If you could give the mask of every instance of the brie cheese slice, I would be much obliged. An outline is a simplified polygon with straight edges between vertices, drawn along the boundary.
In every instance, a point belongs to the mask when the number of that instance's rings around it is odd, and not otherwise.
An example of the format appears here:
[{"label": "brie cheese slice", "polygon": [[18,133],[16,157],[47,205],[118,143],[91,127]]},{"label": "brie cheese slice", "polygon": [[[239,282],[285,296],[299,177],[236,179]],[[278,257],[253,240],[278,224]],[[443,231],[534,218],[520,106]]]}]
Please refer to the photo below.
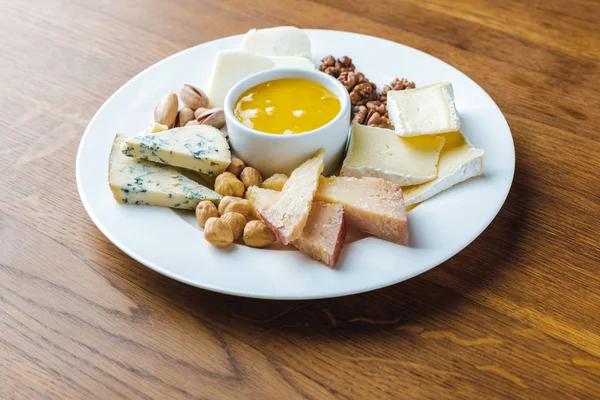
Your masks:
[{"label": "brie cheese slice", "polygon": [[238,82],[242,79],[252,74],[273,68],[275,64],[269,57],[242,50],[222,50],[217,53],[214,63],[207,91],[210,103],[212,107],[224,108],[224,102],[227,92]]},{"label": "brie cheese slice", "polygon": [[444,145],[445,140],[443,136],[430,135],[406,138],[400,137],[392,130],[353,124],[347,155],[343,163],[340,175],[359,178],[364,177],[373,177],[383,179],[403,186],[414,185],[435,179],[437,175],[437,166],[440,153]]},{"label": "brie cheese slice", "polygon": [[396,91],[390,91],[387,95],[387,109],[390,120],[399,136],[412,136],[436,134],[452,132],[460,130],[461,122],[454,101],[453,89],[451,83],[437,83],[426,87]]},{"label": "brie cheese slice", "polygon": [[438,167],[438,175],[436,179],[419,185],[403,188],[404,199],[406,206],[417,204],[459,183],[483,173],[483,160],[484,150],[474,148],[459,131],[444,135],[446,139],[445,145],[441,152]]},{"label": "brie cheese slice", "polygon": [[240,49],[265,56],[297,56],[311,58],[311,50],[310,41],[307,35],[300,28],[289,26],[278,27],[263,29],[252,29],[243,37]]}]

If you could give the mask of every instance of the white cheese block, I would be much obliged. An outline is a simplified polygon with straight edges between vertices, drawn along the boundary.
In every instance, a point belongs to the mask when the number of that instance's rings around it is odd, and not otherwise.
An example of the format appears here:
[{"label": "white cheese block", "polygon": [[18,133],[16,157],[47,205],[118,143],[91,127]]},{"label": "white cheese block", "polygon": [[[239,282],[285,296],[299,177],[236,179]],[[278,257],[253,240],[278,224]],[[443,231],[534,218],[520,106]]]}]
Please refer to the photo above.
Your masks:
[{"label": "white cheese block", "polygon": [[222,50],[217,53],[214,63],[207,91],[206,93],[212,107],[224,108],[224,100],[228,91],[238,82],[242,79],[252,74],[273,68],[275,64],[269,57],[240,50]]},{"label": "white cheese block", "polygon": [[297,56],[311,58],[311,47],[309,38],[302,30],[296,27],[288,26],[277,27],[264,29],[252,29],[243,37],[240,49],[265,56]]},{"label": "white cheese block", "polygon": [[399,136],[413,136],[446,133],[460,130],[461,122],[454,101],[453,89],[451,83],[437,83],[426,87],[396,91],[390,91],[387,95],[387,108],[390,120]]},{"label": "white cheese block", "polygon": [[300,68],[314,70],[316,65],[309,59],[304,57],[292,56],[276,56],[274,57],[270,57],[274,63],[276,68]]},{"label": "white cheese block", "polygon": [[429,181],[437,177],[437,167],[439,156],[445,141],[444,137],[433,135],[407,138],[399,137],[393,130],[366,126],[358,124],[353,124],[347,155],[343,163],[340,175],[359,178],[364,177],[373,177],[383,179],[404,186],[413,185]]},{"label": "white cheese block", "polygon": [[201,200],[208,200],[218,203],[222,196],[184,176],[177,169],[144,160],[135,159],[125,156],[120,149],[126,138],[124,134],[117,134],[114,141],[109,160],[109,185],[116,201],[127,204],[148,205],[193,210]]},{"label": "white cheese block", "polygon": [[446,139],[445,145],[441,152],[438,167],[438,175],[436,179],[419,185],[403,188],[404,199],[407,206],[419,203],[459,183],[483,173],[483,162],[484,150],[474,148],[464,137],[460,132],[454,132],[445,135]]},{"label": "white cheese block", "polygon": [[216,176],[224,172],[231,160],[231,153],[226,139],[218,129],[207,125],[194,125],[186,127],[178,128],[156,133],[145,132],[137,136],[126,139],[123,143],[121,149],[127,157],[140,158],[159,163],[187,169],[211,176]]}]

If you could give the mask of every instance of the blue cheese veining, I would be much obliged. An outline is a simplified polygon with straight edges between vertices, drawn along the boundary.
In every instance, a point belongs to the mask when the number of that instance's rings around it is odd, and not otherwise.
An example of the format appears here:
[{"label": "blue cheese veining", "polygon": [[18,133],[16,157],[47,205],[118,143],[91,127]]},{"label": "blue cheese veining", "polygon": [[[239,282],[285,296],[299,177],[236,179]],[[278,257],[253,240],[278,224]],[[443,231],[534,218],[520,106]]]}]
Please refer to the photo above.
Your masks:
[{"label": "blue cheese veining", "polygon": [[109,161],[109,184],[114,197],[118,202],[128,204],[160,206],[181,209],[195,209],[198,203],[203,200],[209,200],[217,203],[223,196],[193,181],[182,174],[175,168],[125,156],[121,150],[121,146],[128,139],[122,134],[117,134],[113,143]]},{"label": "blue cheese veining", "polygon": [[231,153],[226,139],[218,129],[207,125],[196,125],[159,132],[145,132],[137,136],[125,139],[121,147],[123,154],[129,157],[145,159],[159,163],[187,169],[202,173],[211,176],[216,176],[225,171],[231,160]]}]

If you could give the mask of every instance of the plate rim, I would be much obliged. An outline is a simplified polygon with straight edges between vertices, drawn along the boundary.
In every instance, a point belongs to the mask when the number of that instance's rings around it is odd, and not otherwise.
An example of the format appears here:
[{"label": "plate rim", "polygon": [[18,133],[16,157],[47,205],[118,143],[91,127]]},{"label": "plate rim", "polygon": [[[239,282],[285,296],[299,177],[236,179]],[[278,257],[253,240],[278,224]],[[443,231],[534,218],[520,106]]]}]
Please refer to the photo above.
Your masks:
[{"label": "plate rim", "polygon": [[337,30],[321,29],[301,29],[315,34],[333,32],[344,34],[357,35],[370,39],[380,40],[418,52],[434,59],[468,78],[486,95],[499,111],[509,133],[512,167],[510,174],[510,183],[496,209],[488,214],[487,220],[480,224],[478,231],[473,235],[459,248],[438,262],[432,262],[433,265],[418,269],[397,279],[391,280],[359,289],[324,295],[310,295],[304,296],[275,294],[271,295],[254,293],[250,291],[240,292],[236,290],[210,284],[197,282],[163,268],[131,250],[125,244],[118,240],[114,236],[98,217],[84,194],[81,178],[81,156],[83,144],[90,133],[91,128],[99,117],[102,112],[120,92],[124,91],[134,81],[149,70],[165,63],[183,53],[195,48],[209,43],[214,44],[245,35],[243,34],[233,35],[204,42],[177,52],[160,60],[144,69],[129,79],[107,98],[88,123],[79,143],[76,158],[76,182],[79,195],[85,210],[92,221],[104,236],[114,245],[131,258],[160,274],[191,286],[219,293],[241,297],[271,300],[309,300],[341,297],[378,290],[413,278],[439,266],[462,251],[480,236],[489,226],[496,217],[504,205],[513,185],[516,166],[516,158],[513,135],[505,115],[491,96],[474,80],[466,74],[447,62],[423,51],[395,41],[375,36],[360,33]]}]

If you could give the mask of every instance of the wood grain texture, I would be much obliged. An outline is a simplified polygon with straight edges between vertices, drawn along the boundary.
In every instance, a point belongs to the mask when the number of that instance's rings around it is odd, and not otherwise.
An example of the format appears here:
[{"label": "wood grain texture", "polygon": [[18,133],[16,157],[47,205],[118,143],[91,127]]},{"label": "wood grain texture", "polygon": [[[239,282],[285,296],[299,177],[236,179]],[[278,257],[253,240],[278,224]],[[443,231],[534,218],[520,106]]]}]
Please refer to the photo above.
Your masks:
[{"label": "wood grain texture", "polygon": [[[593,0],[554,1],[424,0],[353,2],[345,0],[289,2],[278,1],[106,0],[0,0],[0,129],[0,343],[0,399],[104,399],[115,398],[150,399],[355,399],[378,398],[429,399],[593,399],[600,395],[600,248],[598,231],[600,216],[600,99],[596,82],[600,81],[600,4]],[[260,27],[286,25],[354,31],[386,38],[420,49],[457,66],[489,92],[506,115],[513,132],[517,156],[515,182],[504,208],[486,231],[460,254],[428,273],[392,287],[365,294],[321,301],[281,302],[236,298],[196,289],[161,276],[127,257],[102,235],[87,216],[77,194],[74,169],[77,146],[87,123],[106,98],[135,74],[163,58],[198,43]]]}]

